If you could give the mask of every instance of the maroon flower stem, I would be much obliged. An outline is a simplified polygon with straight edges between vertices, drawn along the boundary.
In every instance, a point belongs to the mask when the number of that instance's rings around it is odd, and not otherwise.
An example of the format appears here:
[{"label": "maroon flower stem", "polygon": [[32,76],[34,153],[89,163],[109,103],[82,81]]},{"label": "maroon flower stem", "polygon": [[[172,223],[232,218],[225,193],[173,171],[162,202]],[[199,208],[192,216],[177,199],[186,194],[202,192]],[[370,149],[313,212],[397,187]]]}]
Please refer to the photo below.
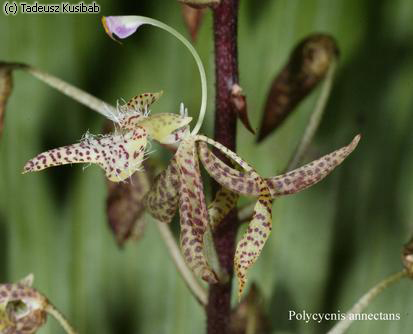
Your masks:
[{"label": "maroon flower stem", "polygon": [[[216,88],[215,136],[217,141],[234,151],[236,146],[236,124],[237,118],[231,102],[231,88],[233,84],[238,83],[237,37],[237,22],[238,0],[221,0],[220,4],[213,10],[213,19],[215,54]],[[227,283],[210,285],[207,309],[207,334],[224,334],[229,332],[231,309],[231,292],[233,272],[233,262],[235,250],[236,233],[238,227],[237,210],[233,209],[227,216],[214,234],[214,240],[219,260],[222,267],[229,275],[229,279]],[[217,189],[216,183],[213,188]]]}]

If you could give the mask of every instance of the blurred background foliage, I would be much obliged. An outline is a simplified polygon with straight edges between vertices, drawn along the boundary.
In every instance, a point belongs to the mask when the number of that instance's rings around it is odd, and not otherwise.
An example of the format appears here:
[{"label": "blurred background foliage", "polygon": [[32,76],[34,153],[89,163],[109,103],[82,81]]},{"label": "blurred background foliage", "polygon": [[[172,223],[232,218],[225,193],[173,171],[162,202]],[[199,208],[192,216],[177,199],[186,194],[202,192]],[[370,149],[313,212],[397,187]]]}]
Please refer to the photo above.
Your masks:
[{"label": "blurred background foliage", "polygon": [[[257,129],[271,80],[284,64],[291,50],[299,40],[313,32],[326,32],[336,37],[341,53],[338,72],[325,117],[307,158],[314,158],[348,143],[357,132],[363,135],[360,145],[345,163],[322,183],[298,195],[277,200],[274,206],[274,227],[272,235],[251,275],[264,294],[273,333],[324,333],[333,323],[288,321],[288,310],[315,312],[343,312],[373,284],[401,268],[400,249],[412,233],[413,214],[413,2],[409,0],[240,0],[239,45],[240,82],[247,95],[251,122]],[[25,74],[17,71],[14,75],[14,90],[8,105],[4,132],[0,142],[0,282],[14,281],[33,271],[37,286],[65,313],[81,333],[203,333],[205,326],[203,311],[193,299],[174,268],[153,224],[149,224],[143,239],[119,250],[107,226],[105,214],[106,186],[102,171],[94,166],[85,170],[78,166],[55,168],[38,174],[20,175],[24,163],[39,152],[76,141],[88,130],[100,133],[105,119]],[[140,14],[160,19],[186,33],[180,6],[174,1],[100,1],[100,15],[0,15],[0,60],[27,62],[66,80],[111,103],[121,97],[127,99],[138,92],[164,90],[164,96],[152,111],[177,112],[180,101],[185,102],[194,116],[198,109],[200,94],[198,74],[189,54],[178,42],[162,31],[145,27],[122,47],[107,38],[100,24],[101,15]],[[257,147],[253,136],[239,125],[238,152],[264,175],[273,175],[284,168],[306,124],[316,98],[315,93],[306,99],[280,129]],[[412,333],[413,284],[405,281],[383,293],[366,312],[400,312],[402,320],[393,322],[367,321],[354,323],[349,333]],[[207,69],[210,87],[209,110],[203,133],[212,136],[214,75],[211,13],[206,14],[196,44]],[[40,333],[61,332],[52,319]],[[155,154],[164,160],[165,151],[159,148]]]}]

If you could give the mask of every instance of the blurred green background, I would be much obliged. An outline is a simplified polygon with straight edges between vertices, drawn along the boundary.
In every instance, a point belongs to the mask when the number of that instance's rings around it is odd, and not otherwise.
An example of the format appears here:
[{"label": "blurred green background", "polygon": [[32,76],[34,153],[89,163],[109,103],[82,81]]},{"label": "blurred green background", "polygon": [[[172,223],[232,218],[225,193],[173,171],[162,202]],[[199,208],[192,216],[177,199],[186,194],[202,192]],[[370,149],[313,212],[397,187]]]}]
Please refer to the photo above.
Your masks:
[{"label": "blurred green background", "polygon": [[[341,53],[338,73],[324,119],[307,158],[312,159],[347,144],[357,132],[363,135],[360,145],[347,161],[322,183],[297,195],[280,199],[274,205],[274,232],[249,277],[262,289],[274,333],[322,333],[332,326],[331,321],[323,324],[288,321],[288,311],[334,312],[347,310],[358,297],[379,280],[401,268],[400,251],[413,230],[413,2],[409,0],[260,0],[240,0],[239,45],[240,82],[247,95],[250,117],[254,127],[258,127],[269,84],[286,60],[291,49],[300,39],[313,32],[328,32],[337,39]],[[15,72],[14,90],[8,105],[4,132],[0,142],[0,282],[14,281],[33,271],[36,285],[63,311],[81,333],[204,333],[205,319],[201,307],[194,301],[171,262],[154,224],[149,224],[143,240],[119,250],[107,226],[105,214],[106,182],[100,168],[62,167],[35,174],[20,175],[26,161],[44,150],[75,142],[88,130],[99,134],[104,118],[74,102],[25,73]],[[122,97],[127,99],[138,92],[164,90],[164,95],[153,111],[176,112],[182,100],[195,117],[200,101],[199,81],[195,65],[183,46],[161,30],[145,27],[132,39],[119,46],[105,35],[100,24],[101,15],[140,14],[163,20],[186,34],[179,5],[174,1],[101,1],[100,15],[0,15],[0,60],[27,62],[66,80],[111,103]],[[284,167],[299,139],[317,97],[316,93],[305,100],[279,131],[257,147],[253,136],[239,125],[238,152],[264,175],[274,175]],[[366,312],[401,313],[401,321],[361,321],[354,324],[348,333],[410,333],[413,326],[413,285],[406,281],[385,291]],[[203,133],[212,136],[214,75],[211,13],[206,13],[196,45],[208,71],[210,91],[208,114]],[[39,333],[62,333],[53,319]],[[154,155],[161,157],[165,152],[159,149]]]}]

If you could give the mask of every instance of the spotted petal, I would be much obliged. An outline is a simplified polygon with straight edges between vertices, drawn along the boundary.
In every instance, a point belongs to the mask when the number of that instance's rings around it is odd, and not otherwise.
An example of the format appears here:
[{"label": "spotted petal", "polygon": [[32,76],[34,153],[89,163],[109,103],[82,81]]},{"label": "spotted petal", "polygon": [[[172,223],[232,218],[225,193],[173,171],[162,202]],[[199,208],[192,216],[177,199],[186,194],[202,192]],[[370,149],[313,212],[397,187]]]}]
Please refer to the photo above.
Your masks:
[{"label": "spotted petal", "polygon": [[180,176],[179,199],[181,234],[181,247],[184,258],[187,264],[195,274],[210,283],[216,283],[217,279],[216,275],[210,267],[207,261],[204,251],[204,235],[208,227],[208,215],[199,165],[194,137],[189,137],[182,141],[175,155],[178,163]]},{"label": "spotted petal", "polygon": [[208,206],[208,212],[210,225],[213,231],[216,228],[236,204],[238,200],[239,196],[235,193],[231,191],[224,187],[223,187],[216,193],[214,201]]},{"label": "spotted petal", "polygon": [[161,92],[151,93],[145,93],[137,95],[131,99],[127,102],[127,106],[129,109],[136,110],[144,111],[154,103],[162,96],[163,92],[164,91],[159,91]]},{"label": "spotted petal", "polygon": [[[247,281],[247,271],[255,262],[260,254],[271,231],[272,221],[272,200],[269,187],[267,183],[252,167],[233,152],[222,145],[210,139],[203,136],[196,136],[199,140],[204,141],[216,147],[228,157],[236,162],[245,172],[254,184],[258,186],[258,200],[255,206],[252,220],[249,224],[248,228],[239,242],[236,249],[234,260],[234,269],[239,282],[239,297],[241,297],[244,288]],[[233,169],[226,172],[242,178],[243,174],[235,169]]]},{"label": "spotted petal", "polygon": [[110,181],[119,182],[124,180],[140,169],[144,157],[147,140],[147,134],[144,128],[137,128],[136,130],[123,133],[95,137],[87,136],[79,143],[50,150],[39,155],[26,163],[23,173],[42,170],[49,167],[74,163],[93,163],[97,164],[104,169],[107,177]]},{"label": "spotted petal", "polygon": [[137,95],[132,98],[124,105],[118,107],[120,112],[119,118],[120,127],[124,129],[133,130],[140,124],[138,123],[148,116],[149,108],[155,102],[162,96],[163,92],[161,91],[154,93],[145,93]]},{"label": "spotted petal", "polygon": [[170,161],[170,162],[167,168],[155,178],[153,185],[144,198],[144,202],[145,206],[152,216],[164,223],[170,223],[177,209],[178,205],[179,175],[179,169],[176,158],[174,156]]},{"label": "spotted petal", "polygon": [[270,197],[268,188],[262,180],[261,182],[263,194],[259,198],[254,208],[253,216],[246,231],[237,246],[234,261],[235,272],[239,282],[238,293],[240,299],[247,280],[247,271],[257,260],[268,238],[272,228],[272,201]]}]

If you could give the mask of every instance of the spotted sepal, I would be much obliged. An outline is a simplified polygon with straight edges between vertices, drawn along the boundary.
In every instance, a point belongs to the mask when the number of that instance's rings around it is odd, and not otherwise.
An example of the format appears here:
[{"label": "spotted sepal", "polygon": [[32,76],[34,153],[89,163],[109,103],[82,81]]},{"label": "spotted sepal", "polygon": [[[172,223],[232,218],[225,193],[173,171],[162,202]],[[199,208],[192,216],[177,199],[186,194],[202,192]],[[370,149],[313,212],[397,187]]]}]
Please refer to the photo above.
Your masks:
[{"label": "spotted sepal", "polygon": [[[229,166],[220,159],[210,150],[205,142],[198,142],[200,160],[210,176],[216,180],[220,185],[231,191],[242,195],[258,197],[259,193],[259,185],[255,183],[255,180],[253,176],[250,172],[240,171]],[[251,168],[244,162],[243,166],[251,170]],[[227,148],[225,152],[230,152]]]},{"label": "spotted sepal", "polygon": [[108,179],[114,182],[119,182],[128,178],[135,172],[141,169],[144,158],[147,141],[147,133],[144,128],[138,127],[133,131],[129,131],[125,133],[121,133],[104,136],[95,136],[86,135],[79,143],[50,150],[40,154],[28,161],[24,167],[23,173],[39,171],[49,167],[74,163],[91,163],[98,164],[105,172]]},{"label": "spotted sepal", "polygon": [[[338,165],[340,165],[357,146],[361,135],[357,135],[350,144],[290,172],[277,176],[265,179],[269,187],[272,198],[297,193],[319,182],[332,172]],[[227,165],[220,159],[203,143],[198,143],[200,159],[208,173],[221,185],[234,192],[244,195],[258,197],[259,195],[259,188],[254,179],[253,174],[246,172],[241,172]]]},{"label": "spotted sepal", "polygon": [[175,155],[178,164],[180,176],[179,197],[179,204],[181,231],[181,235],[180,239],[182,252],[186,263],[196,275],[209,283],[217,283],[217,276],[211,268],[207,261],[204,251],[204,235],[208,227],[209,218],[205,198],[194,137],[189,137],[182,141]]},{"label": "spotted sepal", "polygon": [[293,194],[301,191],[317,183],[323,179],[329,174],[351,154],[358,144],[361,137],[362,136],[356,135],[350,144],[320,158],[288,173],[266,179],[267,182],[270,189],[271,195],[274,198],[278,196]]},{"label": "spotted sepal", "polygon": [[257,175],[256,180],[260,188],[260,194],[254,208],[252,219],[247,228],[243,236],[237,245],[234,260],[234,269],[239,282],[238,291],[239,300],[247,282],[247,274],[248,270],[257,260],[268,238],[272,228],[272,201],[267,184],[264,180]]},{"label": "spotted sepal", "polygon": [[[214,140],[203,135],[197,135],[196,137],[195,135],[195,140],[201,142],[198,144],[202,146],[202,142],[207,143],[213,146],[219,150],[226,155],[229,159],[233,160],[236,164],[238,164],[240,168],[247,172],[254,171],[253,167],[251,166],[234,152],[229,149],[220,143]],[[240,171],[236,171],[239,173],[234,175],[239,175]],[[242,172],[241,175],[243,175]]]}]

